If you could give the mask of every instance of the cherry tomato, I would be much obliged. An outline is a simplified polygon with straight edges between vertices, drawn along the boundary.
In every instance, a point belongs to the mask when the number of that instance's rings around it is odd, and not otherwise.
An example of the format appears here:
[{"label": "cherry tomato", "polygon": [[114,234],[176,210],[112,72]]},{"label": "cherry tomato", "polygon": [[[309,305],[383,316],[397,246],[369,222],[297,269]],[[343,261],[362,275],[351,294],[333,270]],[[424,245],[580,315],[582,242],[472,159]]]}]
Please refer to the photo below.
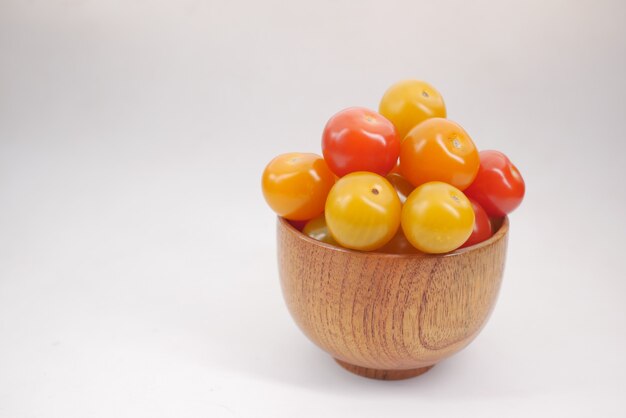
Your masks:
[{"label": "cherry tomato", "polygon": [[317,217],[309,221],[305,226],[302,232],[308,236],[320,241],[333,245],[339,245],[330,233],[327,226],[325,216],[326,215],[322,214]]},{"label": "cherry tomato", "polygon": [[415,187],[399,173],[391,173],[386,176],[386,179],[390,182],[397,192],[400,199],[401,203],[404,203],[409,194],[413,191]]},{"label": "cherry tomato", "polygon": [[274,212],[283,217],[290,220],[309,220],[323,212],[327,195],[335,181],[335,177],[328,167],[323,158],[315,154],[305,153],[290,153],[280,155],[272,160],[265,168],[262,178],[262,188],[265,199]]},{"label": "cherry tomato", "polygon": [[323,155],[331,170],[340,177],[352,172],[361,171],[368,171],[384,176],[393,168],[397,161],[400,150],[400,141],[392,123],[376,112],[365,108],[353,107],[341,111],[334,115],[327,123],[323,132],[322,145]]},{"label": "cherry tomato", "polygon": [[376,251],[389,254],[417,254],[421,252],[413,246],[407,239],[404,234],[401,228],[399,228],[395,236],[386,244],[382,247]]},{"label": "cherry tomato", "polygon": [[448,184],[441,182],[430,182],[417,187],[409,196],[402,209],[401,222],[402,228],[407,239],[419,250],[428,253],[444,253],[454,250],[464,243],[472,233],[474,222],[474,212],[468,198],[458,189]]},{"label": "cherry tomato", "polygon": [[306,220],[288,220],[289,223],[297,230],[302,232],[303,229],[308,221]]},{"label": "cherry tomato", "polygon": [[462,127],[456,123],[442,118],[431,118],[421,123],[412,129],[403,141],[400,156],[400,168],[402,175],[416,187],[429,181],[442,181],[463,190],[469,186],[476,176],[480,164],[478,152],[472,140]]},{"label": "cherry tomato", "polygon": [[329,193],[326,204],[325,211],[327,225],[332,235],[341,246],[357,250],[370,251],[381,247],[391,240],[398,230],[402,205],[394,188],[385,178],[376,174],[367,172],[356,172],[347,175],[338,180]]},{"label": "cherry tomato", "polygon": [[468,247],[489,239],[493,234],[490,220],[484,209],[474,200],[470,198],[470,202],[475,215],[475,219],[473,229],[471,235],[461,247],[462,248]]},{"label": "cherry tomato", "polygon": [[402,140],[414,126],[430,118],[437,117],[446,118],[446,108],[441,94],[432,86],[426,82],[415,80],[405,80],[392,85],[384,94],[379,105],[379,112],[394,124],[398,132],[399,138]]},{"label": "cherry tomato", "polygon": [[511,212],[519,206],[523,199],[525,194],[525,183],[519,171],[511,162],[506,155],[498,151],[487,150],[480,152],[480,167],[475,180],[466,191],[467,196],[473,199],[482,206],[489,216],[496,217],[502,217]]}]

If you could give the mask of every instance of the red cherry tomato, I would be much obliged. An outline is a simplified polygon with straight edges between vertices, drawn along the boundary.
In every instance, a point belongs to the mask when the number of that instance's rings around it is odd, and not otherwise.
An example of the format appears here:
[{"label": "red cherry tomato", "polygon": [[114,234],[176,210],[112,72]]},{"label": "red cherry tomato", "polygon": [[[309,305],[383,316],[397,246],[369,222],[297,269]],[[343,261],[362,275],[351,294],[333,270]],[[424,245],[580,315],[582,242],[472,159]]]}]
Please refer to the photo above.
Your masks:
[{"label": "red cherry tomato", "polygon": [[306,220],[287,220],[294,228],[301,232],[303,231],[303,229],[307,223],[308,222],[310,222]]},{"label": "red cherry tomato", "polygon": [[469,199],[475,214],[474,226],[471,234],[468,239],[460,248],[468,247],[479,243],[488,239],[492,236],[492,226],[489,217],[483,208],[473,199]]},{"label": "red cherry tomato", "polygon": [[523,199],[525,192],[525,184],[521,175],[515,166],[511,162],[506,155],[498,151],[486,150],[479,153],[480,161],[480,165],[477,176],[471,185],[465,190],[465,194],[479,203],[489,216],[496,217],[502,217],[511,212],[518,207]]},{"label": "red cherry tomato", "polygon": [[400,151],[400,140],[393,124],[377,112],[365,108],[353,107],[341,111],[330,118],[325,127],[322,140],[322,148],[324,157],[329,167],[336,175],[341,177],[351,172],[364,171],[372,172],[383,176],[387,175],[396,165]]}]

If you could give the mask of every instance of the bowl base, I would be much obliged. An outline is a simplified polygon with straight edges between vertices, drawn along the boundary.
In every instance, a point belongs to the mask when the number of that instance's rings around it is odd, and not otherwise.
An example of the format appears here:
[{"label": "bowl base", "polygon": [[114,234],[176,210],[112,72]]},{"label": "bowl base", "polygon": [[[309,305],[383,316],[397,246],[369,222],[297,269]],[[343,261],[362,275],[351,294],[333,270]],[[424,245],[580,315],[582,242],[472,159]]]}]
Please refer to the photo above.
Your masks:
[{"label": "bowl base", "polygon": [[353,365],[337,359],[334,359],[340,366],[349,371],[360,376],[380,380],[399,380],[406,379],[418,376],[430,370],[434,365],[420,368],[399,370],[390,370],[374,369]]}]

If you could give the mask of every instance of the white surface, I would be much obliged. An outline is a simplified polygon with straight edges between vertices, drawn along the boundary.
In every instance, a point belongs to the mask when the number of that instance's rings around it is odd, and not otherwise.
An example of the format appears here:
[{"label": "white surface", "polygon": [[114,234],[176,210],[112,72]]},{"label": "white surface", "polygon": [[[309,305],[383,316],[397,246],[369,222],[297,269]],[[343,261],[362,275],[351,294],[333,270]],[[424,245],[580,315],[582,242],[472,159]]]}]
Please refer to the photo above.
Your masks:
[{"label": "white surface", "polygon": [[[623,416],[626,405],[626,327],[624,249],[626,189],[624,182],[626,91],[626,5],[621,1],[439,2],[358,2],[100,1],[1,1],[0,10],[0,417],[232,417],[407,416],[434,417]],[[522,207],[513,215],[507,269],[498,305],[487,327],[471,346],[418,379],[399,382],[370,381],[345,373],[298,331],[283,305],[275,263],[274,218],[261,197],[259,181],[263,166],[277,153],[300,150],[318,152],[322,126],[332,113],[351,104],[374,107],[387,85],[406,76],[429,80],[443,92],[451,118],[463,124],[481,148],[499,148],[511,156],[526,177],[528,194]]]}]

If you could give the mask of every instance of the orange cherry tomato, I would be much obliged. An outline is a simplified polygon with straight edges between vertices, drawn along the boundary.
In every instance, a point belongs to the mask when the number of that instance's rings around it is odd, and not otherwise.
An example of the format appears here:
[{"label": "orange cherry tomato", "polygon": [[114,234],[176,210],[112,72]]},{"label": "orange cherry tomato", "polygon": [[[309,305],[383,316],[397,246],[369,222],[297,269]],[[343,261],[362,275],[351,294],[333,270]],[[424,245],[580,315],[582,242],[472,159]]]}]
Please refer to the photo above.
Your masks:
[{"label": "orange cherry tomato", "polygon": [[413,80],[405,80],[392,85],[385,93],[381,100],[379,107],[379,112],[393,123],[397,129],[399,138],[402,140],[414,126],[430,118],[437,117],[446,118],[446,108],[441,94],[431,85],[423,81]]},{"label": "orange cherry tomato", "polygon": [[335,181],[335,177],[321,156],[309,153],[290,153],[280,155],[272,160],[264,170],[262,178],[262,188],[265,199],[274,212],[287,219],[296,221],[312,219],[323,212],[327,196]]},{"label": "orange cherry tomato", "polygon": [[417,187],[409,196],[402,209],[401,221],[402,229],[407,239],[419,250],[428,253],[443,253],[451,251],[462,245],[471,234],[474,224],[474,212],[468,198],[458,189],[448,184],[441,182],[430,182]]},{"label": "orange cherry tomato", "polygon": [[391,240],[399,228],[402,205],[394,188],[384,177],[368,172],[355,172],[347,175],[338,180],[329,193],[326,204],[325,211],[327,226],[335,240],[342,246],[353,249],[367,251],[378,249]]},{"label": "orange cherry tomato", "polygon": [[478,151],[471,138],[460,125],[447,119],[439,118],[431,118],[414,127],[405,138],[401,146],[400,161],[400,171],[404,177],[417,187],[425,183],[433,181],[443,181],[461,190],[468,187],[477,175],[480,163]]},{"label": "orange cherry tomato", "polygon": [[399,173],[391,173],[385,177],[394,187],[399,197],[401,202],[404,203],[406,199],[415,188],[412,184]]}]

